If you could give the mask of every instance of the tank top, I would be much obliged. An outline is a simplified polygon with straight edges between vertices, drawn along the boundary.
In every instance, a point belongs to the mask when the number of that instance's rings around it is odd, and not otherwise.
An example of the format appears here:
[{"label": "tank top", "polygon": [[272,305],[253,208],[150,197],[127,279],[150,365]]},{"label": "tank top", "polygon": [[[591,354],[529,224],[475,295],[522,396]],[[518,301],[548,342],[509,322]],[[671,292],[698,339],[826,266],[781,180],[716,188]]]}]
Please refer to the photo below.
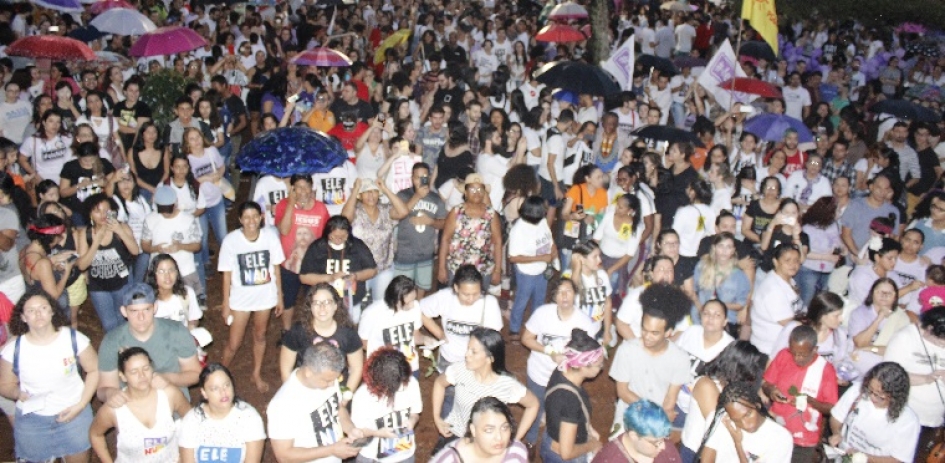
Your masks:
[{"label": "tank top", "polygon": [[[129,274],[128,264],[131,260],[131,253],[118,236],[114,234],[111,241],[108,245],[101,245],[96,253],[88,270],[88,291],[116,291],[127,285]],[[92,241],[92,226],[86,229],[86,240],[90,245]]]},{"label": "tank top", "polygon": [[140,150],[135,149],[133,155],[133,159],[138,178],[140,179],[149,185],[157,187],[162,179],[164,173],[163,170],[163,161],[159,162],[155,168],[149,168],[143,164],[140,158]]},{"label": "tank top", "polygon": [[179,461],[179,451],[176,433],[177,424],[174,420],[166,393],[162,390],[157,390],[156,422],[152,428],[145,427],[125,404],[115,410],[116,420],[116,427],[118,431],[116,463],[154,463],[175,462]]},{"label": "tank top", "polygon": [[462,264],[473,264],[487,279],[491,274],[495,265],[493,250],[494,243],[493,241],[491,223],[494,212],[489,207],[480,219],[467,214],[464,203],[457,206],[456,228],[449,244],[449,255],[447,263],[449,271],[454,273]]}]

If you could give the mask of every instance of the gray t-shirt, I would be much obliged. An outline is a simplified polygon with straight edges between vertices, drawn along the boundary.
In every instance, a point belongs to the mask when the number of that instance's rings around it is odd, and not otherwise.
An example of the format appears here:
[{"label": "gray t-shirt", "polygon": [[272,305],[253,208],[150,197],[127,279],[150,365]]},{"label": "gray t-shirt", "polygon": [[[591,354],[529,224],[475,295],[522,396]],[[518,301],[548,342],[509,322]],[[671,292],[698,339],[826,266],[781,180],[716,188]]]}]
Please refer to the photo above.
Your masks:
[{"label": "gray t-shirt", "polygon": [[417,132],[417,140],[422,149],[422,161],[431,167],[435,166],[439,154],[446,142],[448,131],[445,124],[439,132],[435,132],[430,126],[424,126]]},{"label": "gray t-shirt", "polygon": [[[99,348],[99,370],[107,372],[118,370],[118,353],[127,348],[136,346],[145,349],[149,354],[152,360],[153,368],[156,373],[180,373],[180,359],[186,359],[196,355],[196,346],[193,338],[185,327],[179,322],[161,318],[154,318],[154,330],[150,338],[143,342],[135,338],[129,330],[129,326],[126,322],[106,333]],[[181,388],[185,395],[190,398],[186,388]]]},{"label": "gray t-shirt", "polygon": [[18,234],[15,245],[5,252],[0,252],[0,282],[4,282],[21,274],[17,259],[18,250],[22,248],[21,243],[24,234],[20,227],[18,216],[16,212],[10,208],[6,207],[0,207],[0,230],[16,230]]},{"label": "gray t-shirt", "polygon": [[618,382],[627,382],[630,390],[642,398],[662,404],[670,386],[686,384],[690,378],[690,367],[688,354],[673,343],[669,343],[666,350],[658,356],[653,356],[646,352],[638,337],[624,342],[618,348],[614,358],[610,373],[611,378]]},{"label": "gray t-shirt", "polygon": [[[448,213],[445,204],[439,195],[431,191],[426,197],[417,202],[408,216],[399,221],[397,228],[397,249],[394,259],[395,263],[409,264],[427,261],[432,259],[436,249],[437,231],[433,226],[414,225],[410,222],[410,218],[422,215],[428,216],[434,219],[445,219]],[[397,193],[399,198],[407,204],[414,194],[414,188],[410,187]]]},{"label": "gray t-shirt", "polygon": [[859,250],[866,244],[870,237],[870,223],[874,218],[881,217],[888,217],[890,213],[895,215],[895,223],[892,230],[897,230],[900,222],[899,213],[898,209],[887,203],[875,209],[869,206],[866,198],[857,198],[850,203],[842,216],[840,221],[842,226],[851,229],[854,242]]}]

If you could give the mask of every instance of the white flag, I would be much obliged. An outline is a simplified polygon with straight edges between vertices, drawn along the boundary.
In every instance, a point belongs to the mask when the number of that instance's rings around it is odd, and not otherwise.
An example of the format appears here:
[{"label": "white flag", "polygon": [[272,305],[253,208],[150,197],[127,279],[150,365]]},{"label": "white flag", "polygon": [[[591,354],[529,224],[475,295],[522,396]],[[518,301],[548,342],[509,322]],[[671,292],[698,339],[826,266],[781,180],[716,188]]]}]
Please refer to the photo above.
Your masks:
[{"label": "white flag", "polygon": [[611,56],[606,62],[601,62],[601,67],[612,75],[623,91],[632,88],[632,83],[635,57],[634,54],[634,36],[631,35]]},{"label": "white flag", "polygon": [[[705,90],[713,95],[720,106],[727,110],[731,104],[732,92],[719,86],[720,83],[735,77],[748,77],[739,65],[731,43],[726,39],[701,73],[699,77],[698,82]],[[734,92],[735,102],[748,103],[757,97],[739,92]]]}]

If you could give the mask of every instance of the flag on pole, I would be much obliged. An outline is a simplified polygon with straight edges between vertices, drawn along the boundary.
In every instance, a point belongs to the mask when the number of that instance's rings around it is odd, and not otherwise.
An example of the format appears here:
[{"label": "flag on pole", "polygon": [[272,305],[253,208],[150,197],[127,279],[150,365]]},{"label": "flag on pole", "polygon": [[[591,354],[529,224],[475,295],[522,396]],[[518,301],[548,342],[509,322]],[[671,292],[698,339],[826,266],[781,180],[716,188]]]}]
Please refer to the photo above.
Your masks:
[{"label": "flag on pole", "polygon": [[749,20],[752,28],[756,30],[771,47],[774,50],[775,54],[779,54],[777,37],[778,31],[778,22],[775,7],[775,0],[744,0],[741,18]]},{"label": "flag on pole", "polygon": [[620,86],[622,90],[629,90],[632,86],[633,74],[635,57],[634,52],[634,37],[632,34],[611,56],[606,62],[601,62],[601,67],[612,75]]},{"label": "flag on pole", "polygon": [[730,108],[732,101],[733,94],[736,102],[746,103],[752,101],[755,96],[738,92],[731,92],[718,84],[734,77],[748,77],[739,64],[730,41],[726,39],[719,47],[717,51],[706,66],[704,71],[699,74],[698,82],[706,91],[714,96],[718,104],[723,108]]}]

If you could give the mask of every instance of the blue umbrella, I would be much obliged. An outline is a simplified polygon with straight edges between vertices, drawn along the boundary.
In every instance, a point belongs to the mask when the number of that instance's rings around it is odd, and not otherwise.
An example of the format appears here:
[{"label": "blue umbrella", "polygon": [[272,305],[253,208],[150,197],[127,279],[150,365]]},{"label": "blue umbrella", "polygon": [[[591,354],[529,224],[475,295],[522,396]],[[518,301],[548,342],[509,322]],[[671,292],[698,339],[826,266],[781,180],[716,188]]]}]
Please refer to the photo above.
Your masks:
[{"label": "blue umbrella", "polygon": [[82,42],[88,43],[106,36],[108,34],[99,30],[94,26],[89,25],[77,28],[67,34],[70,37],[76,39]]},{"label": "blue umbrella", "polygon": [[243,170],[285,178],[295,174],[311,175],[317,173],[325,173],[342,164],[347,160],[347,153],[338,140],[323,133],[306,127],[285,127],[275,129],[254,139],[241,149],[237,159],[239,167]]},{"label": "blue umbrella", "polygon": [[798,133],[798,139],[800,143],[813,142],[814,138],[810,130],[799,120],[785,115],[771,114],[762,114],[751,118],[745,122],[743,131],[751,133],[766,141],[776,142],[782,141],[786,130],[793,129]]},{"label": "blue umbrella", "polygon": [[552,94],[552,98],[556,100],[561,101],[567,102],[575,106],[578,104],[579,100],[578,95],[573,92],[569,90],[563,89],[557,89]]}]

